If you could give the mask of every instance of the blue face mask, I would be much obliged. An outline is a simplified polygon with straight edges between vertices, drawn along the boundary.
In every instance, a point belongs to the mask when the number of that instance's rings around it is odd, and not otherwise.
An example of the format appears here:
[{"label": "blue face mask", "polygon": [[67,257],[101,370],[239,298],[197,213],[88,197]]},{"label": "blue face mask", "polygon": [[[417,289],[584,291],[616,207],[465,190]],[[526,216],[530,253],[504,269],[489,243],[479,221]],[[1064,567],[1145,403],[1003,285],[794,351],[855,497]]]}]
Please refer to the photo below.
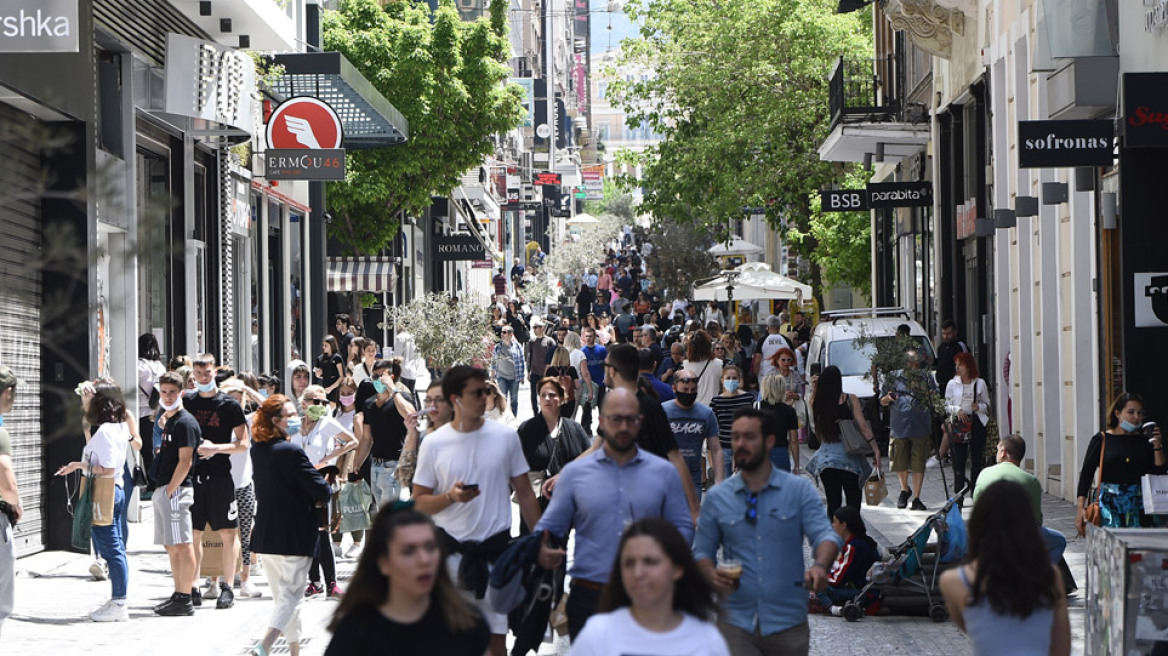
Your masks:
[{"label": "blue face mask", "polygon": [[4,423],[4,420],[2,415],[0,415],[0,427],[3,427]]},{"label": "blue face mask", "polygon": [[260,397],[266,399],[268,396],[268,391],[265,389],[261,389],[257,390],[257,392]]},{"label": "blue face mask", "polygon": [[298,417],[290,417],[287,421],[287,433],[290,438],[299,434],[301,426],[301,419]]},{"label": "blue face mask", "polygon": [[1129,422],[1125,420],[1120,422],[1119,427],[1128,432],[1135,432],[1140,429],[1140,425]]},{"label": "blue face mask", "polygon": [[739,389],[740,380],[736,379],[728,379],[723,382],[725,389],[730,392],[735,392]]},{"label": "blue face mask", "polygon": [[388,388],[386,384],[379,380],[374,380],[373,383],[375,390],[378,394],[382,394],[386,392]]},{"label": "blue face mask", "polygon": [[196,382],[195,386],[197,391],[200,393],[207,393],[214,392],[217,388],[217,383],[212,379],[209,383],[205,384],[201,384]]}]

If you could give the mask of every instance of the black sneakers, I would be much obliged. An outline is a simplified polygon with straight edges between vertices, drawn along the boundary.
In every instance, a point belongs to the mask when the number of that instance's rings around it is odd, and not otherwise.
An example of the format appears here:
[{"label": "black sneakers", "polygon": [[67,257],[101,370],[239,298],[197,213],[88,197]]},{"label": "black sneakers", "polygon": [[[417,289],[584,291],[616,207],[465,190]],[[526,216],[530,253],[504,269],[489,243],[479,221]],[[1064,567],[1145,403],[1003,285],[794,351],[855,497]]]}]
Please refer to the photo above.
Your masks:
[{"label": "black sneakers", "polygon": [[194,608],[192,600],[189,596],[175,593],[171,598],[162,604],[154,608],[154,612],[161,616],[190,616],[194,614]]},{"label": "black sneakers", "polygon": [[911,509],[915,511],[921,511],[928,510],[927,508],[919,498],[914,498],[911,505]]},{"label": "black sneakers", "polygon": [[907,490],[902,490],[899,495],[897,503],[897,509],[905,509],[908,505],[911,493]]},{"label": "black sneakers", "polygon": [[232,607],[234,603],[234,594],[230,586],[225,582],[220,582],[220,593],[215,604],[217,609],[227,609]]},{"label": "black sneakers", "polygon": [[191,600],[193,606],[198,607],[202,605],[203,597],[201,591],[196,587],[192,588],[190,596]]}]

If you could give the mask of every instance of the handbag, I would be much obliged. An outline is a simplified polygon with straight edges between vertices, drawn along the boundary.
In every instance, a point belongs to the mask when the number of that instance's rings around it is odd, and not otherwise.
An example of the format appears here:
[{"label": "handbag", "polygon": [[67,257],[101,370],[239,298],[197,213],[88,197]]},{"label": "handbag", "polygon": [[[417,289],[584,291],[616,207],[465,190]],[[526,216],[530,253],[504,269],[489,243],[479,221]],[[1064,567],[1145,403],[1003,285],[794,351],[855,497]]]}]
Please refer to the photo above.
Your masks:
[{"label": "handbag", "polygon": [[[965,444],[969,441],[972,430],[972,413],[970,413],[965,420],[960,420],[955,416],[950,418],[949,422],[951,430],[951,443],[956,444]],[[977,398],[977,382],[975,379],[974,386],[974,397],[975,403]]]},{"label": "handbag", "polygon": [[132,470],[133,485],[136,487],[142,487],[144,488],[149,486],[149,481],[146,473],[142,465],[141,453],[131,450],[134,458],[134,464]]},{"label": "handbag", "polygon": [[879,506],[882,501],[888,496],[888,492],[883,473],[879,473],[874,477],[865,482],[865,499],[868,506]]},{"label": "handbag", "polygon": [[114,478],[97,477],[91,473],[81,480],[81,494],[85,495],[89,491],[91,508],[91,525],[96,526],[110,526],[113,522],[115,499],[116,482]]},{"label": "handbag", "polygon": [[850,455],[867,455],[872,453],[873,451],[871,442],[862,434],[854,420],[841,419],[837,421],[841,438],[844,444],[845,452]]},{"label": "handbag", "polygon": [[[1102,472],[1104,456],[1106,445],[1106,430],[1102,434],[1102,443],[1095,487],[1089,498],[1095,500],[1087,504],[1085,511],[1086,521],[1096,526],[1100,526],[1102,521],[1102,515],[1099,503],[1099,492],[1101,485]],[[1084,535],[1081,531],[1080,536]]]},{"label": "handbag", "polygon": [[85,479],[92,479],[92,466],[83,477],[76,504],[73,504],[68,478],[65,477],[67,508],[73,515],[73,521],[71,537],[71,545],[76,549],[83,549],[87,551],[90,550],[92,522],[92,485],[84,485]]},{"label": "handbag", "polygon": [[356,531],[367,530],[371,525],[369,509],[373,499],[369,484],[362,480],[356,483],[346,483],[342,486],[339,496],[339,508],[340,520],[336,530],[341,533]]},{"label": "handbag", "polygon": [[1148,474],[1141,477],[1143,506],[1145,514],[1168,514],[1168,475],[1158,475]]}]

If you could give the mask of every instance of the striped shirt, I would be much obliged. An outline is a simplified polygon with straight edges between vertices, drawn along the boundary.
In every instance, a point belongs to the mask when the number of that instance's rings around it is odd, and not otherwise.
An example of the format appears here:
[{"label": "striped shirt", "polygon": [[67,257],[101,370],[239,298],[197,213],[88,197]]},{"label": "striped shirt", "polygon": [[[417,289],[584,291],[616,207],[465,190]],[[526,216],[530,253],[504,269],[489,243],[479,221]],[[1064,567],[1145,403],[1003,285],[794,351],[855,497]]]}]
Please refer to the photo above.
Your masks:
[{"label": "striped shirt", "polygon": [[713,397],[708,405],[714,412],[717,418],[719,427],[719,442],[723,448],[731,448],[731,425],[734,414],[741,408],[752,407],[756,399],[751,392],[741,392],[732,396],[720,394]]}]

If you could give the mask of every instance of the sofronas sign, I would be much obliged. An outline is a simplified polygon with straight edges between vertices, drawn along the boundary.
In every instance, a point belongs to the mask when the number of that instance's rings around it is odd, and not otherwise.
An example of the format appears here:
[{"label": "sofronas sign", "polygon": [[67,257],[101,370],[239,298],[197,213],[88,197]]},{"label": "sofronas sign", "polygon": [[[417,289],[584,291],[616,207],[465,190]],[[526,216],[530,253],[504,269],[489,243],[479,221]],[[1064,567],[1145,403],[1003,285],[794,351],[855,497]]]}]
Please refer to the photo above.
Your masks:
[{"label": "sofronas sign", "polygon": [[1113,164],[1115,143],[1113,122],[1109,120],[1055,120],[1051,121],[1020,121],[1018,135],[1019,168],[1047,168],[1093,166],[1109,166]]},{"label": "sofronas sign", "polygon": [[79,47],[78,28],[78,0],[4,0],[0,5],[0,53],[77,52]]}]

